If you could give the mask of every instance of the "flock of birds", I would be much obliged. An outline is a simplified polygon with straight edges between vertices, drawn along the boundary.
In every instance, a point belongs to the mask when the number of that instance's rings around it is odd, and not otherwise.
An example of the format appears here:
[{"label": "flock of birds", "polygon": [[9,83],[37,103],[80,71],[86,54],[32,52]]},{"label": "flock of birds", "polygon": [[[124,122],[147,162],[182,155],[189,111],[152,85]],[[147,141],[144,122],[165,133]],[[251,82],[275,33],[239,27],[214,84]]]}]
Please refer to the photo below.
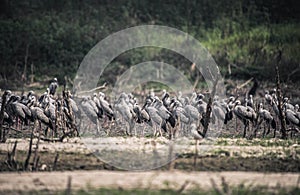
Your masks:
[{"label": "flock of birds", "polygon": [[[136,124],[144,124],[151,127],[154,136],[159,136],[167,135],[171,138],[180,135],[190,135],[197,139],[201,139],[204,135],[200,132],[204,125],[208,105],[206,98],[203,94],[194,92],[191,96],[185,96],[179,91],[177,96],[171,96],[165,89],[159,98],[152,90],[147,96],[141,105],[137,98],[133,94],[121,93],[114,101],[110,101],[103,92],[95,93],[92,95],[74,99],[69,91],[64,95],[64,98],[58,98],[56,91],[58,84],[57,79],[54,79],[45,93],[39,97],[32,91],[30,91],[25,95],[19,96],[8,90],[5,91],[0,102],[1,111],[0,116],[4,125],[11,127],[15,125],[17,129],[21,130],[37,122],[40,124],[40,132],[43,126],[47,131],[50,129],[57,135],[58,129],[62,129],[74,127],[74,124],[80,123],[83,115],[89,119],[89,123],[96,125],[96,134],[100,133],[104,126],[110,126],[106,132],[108,135],[110,129],[114,129],[112,125],[120,125],[126,135],[137,135],[136,129]],[[223,125],[226,125],[235,119],[243,124],[243,137],[246,137],[246,132],[251,130],[251,135],[255,135],[263,123],[263,129],[262,136],[268,135],[272,129],[274,130],[273,137],[276,137],[276,132],[280,127],[280,116],[277,97],[275,89],[270,92],[266,91],[264,98],[255,100],[251,94],[241,101],[239,97],[234,97],[224,98],[214,97],[211,106],[211,122],[217,130],[221,130]],[[284,98],[282,103],[283,107],[283,111],[287,125],[292,129],[299,132],[300,122],[300,112],[298,104],[292,105],[288,98]],[[236,122],[236,131],[238,128],[238,122]],[[142,130],[142,136],[144,136],[144,130]]]}]

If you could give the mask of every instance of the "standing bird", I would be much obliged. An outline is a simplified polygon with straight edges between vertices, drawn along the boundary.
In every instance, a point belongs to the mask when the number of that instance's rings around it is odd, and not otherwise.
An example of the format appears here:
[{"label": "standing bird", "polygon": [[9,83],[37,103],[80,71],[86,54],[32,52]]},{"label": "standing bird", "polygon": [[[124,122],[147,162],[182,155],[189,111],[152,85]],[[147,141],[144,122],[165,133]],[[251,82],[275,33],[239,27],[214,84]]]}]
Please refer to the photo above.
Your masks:
[{"label": "standing bird", "polygon": [[178,93],[177,100],[183,105],[185,105],[185,98],[182,97],[182,93],[180,90]]},{"label": "standing bird", "polygon": [[225,122],[226,115],[226,111],[224,107],[219,103],[221,102],[215,101],[213,103],[212,115],[214,119],[216,122],[217,128],[220,130],[222,126]]},{"label": "standing bird", "polygon": [[[161,129],[163,129],[166,133],[167,131],[167,130],[165,118],[167,118],[167,114],[165,113],[159,113],[158,109],[154,106],[151,104],[153,103],[150,98],[147,98],[145,103],[142,109],[142,110],[145,109],[150,117],[150,118],[152,125],[151,125],[154,129],[154,136],[156,136],[157,130],[159,131],[160,135],[161,136],[162,136],[162,132]],[[163,115],[165,115],[163,119],[161,116]]]},{"label": "standing bird", "polygon": [[[126,101],[128,98],[127,94],[123,93],[122,93],[119,98],[116,104],[115,103],[115,108],[121,115],[123,119],[127,122],[129,126],[128,127],[128,131],[127,129],[124,131],[126,135],[132,135],[132,131],[134,127],[135,123],[134,122],[135,116],[134,112]],[[136,135],[136,132],[135,133]]]},{"label": "standing bird", "polygon": [[188,115],[185,110],[182,106],[182,104],[177,100],[175,100],[172,104],[172,112],[175,118],[176,118],[177,124],[179,124],[179,126],[178,126],[180,131],[185,134],[187,130],[190,119],[189,119]]},{"label": "standing bird", "polygon": [[246,135],[247,127],[249,127],[249,122],[252,122],[253,126],[254,125],[256,121],[257,115],[254,110],[250,107],[242,106],[239,100],[237,100],[234,108],[233,111],[237,118],[241,120],[242,121],[244,125],[244,129],[243,136],[245,139]]},{"label": "standing bird", "polygon": [[[133,107],[133,110],[135,114],[135,122],[140,123],[138,124],[146,123],[151,126],[152,125],[151,120],[149,115],[145,109],[142,110],[142,109],[136,102]],[[144,136],[144,131],[146,126],[144,126],[144,128],[142,130],[142,136]]]},{"label": "standing bird", "polygon": [[169,95],[169,94],[165,89],[163,90],[162,99],[163,104],[168,110],[170,107],[171,101]]},{"label": "standing bird", "polygon": [[49,88],[50,92],[49,90],[50,95],[54,96],[56,92],[56,88],[57,89],[59,85],[58,84],[57,78],[54,78],[52,82],[50,83]]},{"label": "standing bird", "polygon": [[189,119],[189,124],[194,123],[197,125],[198,125],[198,121],[200,120],[201,116],[196,107],[195,107],[191,105],[186,105],[184,108],[186,114]]},{"label": "standing bird", "polygon": [[110,121],[113,120],[114,116],[114,111],[113,113],[112,107],[107,100],[106,100],[104,95],[101,95],[99,92],[99,99],[100,105],[103,111],[103,113]]},{"label": "standing bird", "polygon": [[11,116],[16,118],[16,124],[18,129],[19,124],[19,120],[21,120],[21,129],[24,122],[26,126],[27,125],[29,124],[29,121],[28,121],[31,117],[31,112],[29,108],[25,105],[19,102],[21,98],[18,96],[12,95],[6,105],[7,114]]},{"label": "standing bird", "polygon": [[100,127],[98,119],[98,109],[95,107],[90,103],[90,99],[88,97],[84,97],[81,102],[80,105],[81,110],[82,108],[83,113],[85,113],[88,118],[95,124],[96,124],[97,132],[95,133],[99,134],[100,130]]},{"label": "standing bird", "polygon": [[285,107],[285,110],[287,122],[288,125],[294,125],[298,127],[300,127],[300,121],[299,114],[298,114],[292,110],[290,109],[286,109]]},{"label": "standing bird", "polygon": [[264,109],[263,110],[263,105],[264,104],[260,103],[258,108],[258,112],[259,116],[261,119],[261,120],[258,124],[256,128],[255,133],[256,135],[256,132],[262,122],[265,121],[268,127],[268,130],[265,135],[265,127],[263,133],[263,137],[264,137],[270,133],[270,128],[272,127],[274,129],[274,133],[273,137],[277,136],[276,135],[276,123],[274,118],[269,111],[268,111]]},{"label": "standing bird", "polygon": [[[40,132],[42,127],[41,125],[42,123],[46,125],[48,129],[48,127],[53,130],[54,129],[53,124],[50,120],[45,114],[43,109],[37,106],[37,102],[34,96],[33,96],[31,101],[29,105],[28,106],[32,114],[31,118],[34,123],[37,121],[39,124],[39,130]],[[46,134],[46,130],[45,128],[45,132]]]}]

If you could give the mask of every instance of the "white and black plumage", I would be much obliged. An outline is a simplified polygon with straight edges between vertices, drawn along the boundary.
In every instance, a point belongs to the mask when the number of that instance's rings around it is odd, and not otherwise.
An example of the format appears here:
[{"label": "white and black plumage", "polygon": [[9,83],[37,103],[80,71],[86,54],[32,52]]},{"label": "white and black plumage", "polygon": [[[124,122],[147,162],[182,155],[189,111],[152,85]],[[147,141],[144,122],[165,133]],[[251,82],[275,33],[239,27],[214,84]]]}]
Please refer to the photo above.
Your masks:
[{"label": "white and black plumage", "polygon": [[163,104],[168,110],[170,107],[171,102],[169,93],[165,90],[163,90],[162,99]]},{"label": "white and black plumage", "polygon": [[94,93],[92,97],[92,99],[94,102],[96,104],[91,106],[96,106],[97,108],[97,113],[100,113],[102,118],[103,111],[100,103],[99,97],[98,99],[97,94],[97,93]]},{"label": "white and black plumage", "polygon": [[98,108],[98,107],[94,100],[93,101],[93,96],[92,98],[89,96],[86,97],[86,102],[92,107],[94,111],[97,115],[100,119],[101,118],[103,114],[103,112],[101,108]]},{"label": "white and black plumage", "polygon": [[260,119],[261,117],[261,121],[258,123],[258,127],[263,121],[265,121],[268,127],[268,130],[265,135],[265,130],[264,128],[263,135],[263,136],[268,135],[270,131],[270,127],[272,127],[274,130],[274,138],[276,135],[276,122],[274,118],[271,114],[270,112],[265,109],[263,109],[263,105],[264,104],[260,103],[258,109],[258,114]]},{"label": "white and black plumage", "polygon": [[178,93],[177,100],[183,105],[185,105],[185,99],[182,95],[182,93],[180,90]]},{"label": "white and black plumage", "polygon": [[[67,91],[66,97],[68,98],[66,99],[64,99],[64,108],[67,109],[68,109],[69,106],[73,109],[72,110],[76,117],[80,117],[80,109],[79,109],[77,104],[73,98],[72,100],[72,95],[70,91]],[[71,105],[68,106],[67,104],[69,103]],[[67,111],[68,113],[68,110]]]},{"label": "white and black plumage", "polygon": [[191,136],[196,140],[196,146],[198,142],[197,141],[203,139],[203,137],[199,131],[197,129],[197,125],[194,123],[193,122],[190,126],[191,132]]},{"label": "white and black plumage", "polygon": [[103,114],[109,118],[109,120],[112,120],[114,117],[114,112],[111,105],[110,105],[108,101],[105,100],[105,96],[101,95],[100,94],[99,99],[100,105],[103,111]]},{"label": "white and black plumage", "polygon": [[273,99],[272,95],[270,95],[269,91],[266,91],[265,94],[265,99],[267,102],[267,103],[271,104],[271,103]]},{"label": "white and black plumage", "polygon": [[295,111],[295,107],[290,103],[289,98],[285,97],[283,101],[283,105],[284,109],[288,109],[294,111]]},{"label": "white and black plumage", "polygon": [[135,111],[136,121],[138,123],[143,123],[145,122],[149,124],[150,120],[151,120],[149,114],[136,103],[133,108],[134,113]]},{"label": "white and black plumage", "polygon": [[32,100],[29,106],[29,108],[31,112],[32,121],[38,121],[40,128],[41,131],[41,123],[45,124],[48,127],[53,130],[54,128],[53,124],[49,118],[45,113],[43,109],[37,106],[37,103],[35,97],[32,97]]},{"label": "white and black plumage", "polygon": [[246,99],[246,106],[249,106],[253,108],[255,107],[254,104],[253,96],[251,93],[249,96],[249,99]]},{"label": "white and black plumage", "polygon": [[172,128],[174,128],[176,123],[176,121],[174,117],[170,111],[163,105],[162,101],[157,98],[155,98],[154,105],[155,109],[156,107],[158,111],[158,113],[164,120],[170,124]]},{"label": "white and black plumage", "polygon": [[59,85],[58,84],[57,78],[54,78],[52,82],[50,83],[49,88],[49,94],[53,96],[54,96]]},{"label": "white and black plumage", "polygon": [[162,137],[162,133],[161,129],[163,129],[166,133],[167,131],[167,130],[165,118],[167,118],[167,116],[164,116],[164,118],[161,117],[161,115],[165,115],[165,113],[162,113],[160,114],[157,108],[153,106],[152,107],[152,103],[151,99],[147,98],[145,103],[142,109],[142,110],[145,109],[150,117],[152,125],[151,125],[154,129],[154,136],[156,136],[157,131],[157,129]]},{"label": "white and black plumage", "polygon": [[294,125],[298,127],[300,127],[300,121],[299,114],[298,114],[292,110],[290,109],[285,109],[286,119],[288,125]]},{"label": "white and black plumage", "polygon": [[31,117],[31,112],[29,108],[23,104],[19,102],[20,98],[19,96],[12,95],[6,105],[7,114],[10,116],[15,117],[16,117],[17,123],[18,125],[18,120],[20,120],[26,124],[27,126],[29,123],[29,121],[28,121]]},{"label": "white and black plumage", "polygon": [[197,105],[196,106],[199,112],[202,116],[206,113],[207,105],[206,101],[205,103],[203,99],[199,99]]},{"label": "white and black plumage", "polygon": [[295,112],[298,118],[300,118],[300,109],[298,104],[296,104],[295,107]]},{"label": "white and black plumage", "polygon": [[80,105],[80,107],[87,117],[95,124],[96,124],[97,128],[97,134],[99,134],[100,130],[100,128],[98,118],[98,109],[94,107],[96,106],[90,102],[92,101],[87,97],[84,97],[81,102]]},{"label": "white and black plumage", "polygon": [[197,100],[197,93],[195,92],[193,92],[191,97],[190,100],[190,104],[194,106],[196,106],[196,105],[198,101]]},{"label": "white and black plumage", "polygon": [[176,99],[172,105],[172,111],[174,116],[176,117],[177,121],[180,121],[181,128],[182,130],[183,126],[182,124],[187,125],[190,121],[190,120],[187,113],[186,112],[184,108],[183,108],[181,103],[177,100]]},{"label": "white and black plumage", "polygon": [[[217,123],[218,128],[221,128],[221,126],[224,122],[225,124],[226,112],[226,111],[222,105],[220,105],[219,101],[215,101],[213,102],[212,115],[214,120],[218,122]],[[222,122],[219,122],[220,121]]]},{"label": "white and black plumage", "polygon": [[254,124],[256,121],[257,115],[254,110],[250,107],[248,107],[240,105],[240,101],[236,101],[236,105],[233,110],[233,111],[237,118],[241,120],[243,122],[244,126],[243,138],[244,137],[246,137],[246,132],[248,125],[249,127],[249,122],[252,122]]},{"label": "white and black plumage", "polygon": [[[9,116],[5,110],[4,109],[3,116],[3,124],[8,124],[9,126],[13,125],[14,122],[12,117]],[[0,111],[2,107],[2,104],[0,104]]]},{"label": "white and black plumage", "polygon": [[118,111],[121,115],[124,120],[128,123],[129,127],[128,126],[129,131],[127,130],[126,129],[125,134],[127,134],[132,135],[132,131],[134,127],[134,122],[135,116],[134,112],[126,101],[126,99],[129,97],[124,93],[122,93],[119,98],[117,103],[116,103],[114,107],[115,107],[116,111]]},{"label": "white and black plumage", "polygon": [[199,119],[200,121],[201,116],[196,107],[195,107],[191,105],[186,105],[184,108],[186,114],[189,119],[189,123],[194,123],[198,124]]}]

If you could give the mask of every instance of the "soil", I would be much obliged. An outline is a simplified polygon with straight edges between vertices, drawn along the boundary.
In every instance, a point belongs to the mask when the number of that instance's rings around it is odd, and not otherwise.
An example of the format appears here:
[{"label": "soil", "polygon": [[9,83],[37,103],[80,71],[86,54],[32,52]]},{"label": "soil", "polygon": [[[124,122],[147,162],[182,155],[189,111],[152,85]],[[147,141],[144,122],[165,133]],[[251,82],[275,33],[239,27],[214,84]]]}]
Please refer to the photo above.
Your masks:
[{"label": "soil", "polygon": [[287,188],[299,186],[299,174],[285,173],[268,173],[270,174],[253,172],[192,172],[170,171],[133,172],[107,171],[66,171],[64,172],[53,172],[23,173],[4,173],[0,175],[0,192],[15,191],[13,192],[24,191],[30,191],[47,190],[51,191],[66,190],[68,181],[69,181],[72,189],[106,188],[127,189],[131,189],[135,188],[142,189],[171,189],[178,190],[199,189],[222,188],[223,185],[236,186],[242,185],[251,187],[258,186],[265,186],[271,189],[276,189],[278,186]]}]

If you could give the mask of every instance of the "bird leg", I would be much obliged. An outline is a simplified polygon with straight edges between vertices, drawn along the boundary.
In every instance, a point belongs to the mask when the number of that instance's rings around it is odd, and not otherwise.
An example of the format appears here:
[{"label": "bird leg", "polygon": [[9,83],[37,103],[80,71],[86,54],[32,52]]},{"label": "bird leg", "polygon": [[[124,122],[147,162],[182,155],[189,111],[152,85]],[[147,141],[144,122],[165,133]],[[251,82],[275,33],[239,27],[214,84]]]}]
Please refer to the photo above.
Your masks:
[{"label": "bird leg", "polygon": [[276,136],[276,128],[274,128],[274,131],[273,138],[277,137]]},{"label": "bird leg", "polygon": [[244,127],[243,138],[247,137],[246,136],[247,127],[249,126],[247,121],[244,120]]},{"label": "bird leg", "polygon": [[159,133],[161,137],[163,136],[161,128],[163,127],[161,127],[162,125],[162,120],[159,126]]},{"label": "bird leg", "polygon": [[[253,134],[254,134],[254,137],[256,137],[257,130],[261,127],[260,126],[263,121],[263,119],[261,119],[257,124]],[[265,129],[264,128],[263,135],[265,133]]]},{"label": "bird leg", "polygon": [[134,136],[136,136],[136,128],[134,128],[134,121],[131,119],[129,123],[130,130],[129,128],[130,132],[130,136],[133,136],[132,132],[133,128],[135,132],[134,131]]},{"label": "bird leg", "polygon": [[96,127],[97,130],[96,135],[98,136],[100,132],[100,128],[99,121],[97,118],[96,123],[97,129]]},{"label": "bird leg", "polygon": [[267,127],[268,125],[268,132],[267,130],[266,134],[267,136],[270,132],[271,124],[271,122],[268,122]]}]

